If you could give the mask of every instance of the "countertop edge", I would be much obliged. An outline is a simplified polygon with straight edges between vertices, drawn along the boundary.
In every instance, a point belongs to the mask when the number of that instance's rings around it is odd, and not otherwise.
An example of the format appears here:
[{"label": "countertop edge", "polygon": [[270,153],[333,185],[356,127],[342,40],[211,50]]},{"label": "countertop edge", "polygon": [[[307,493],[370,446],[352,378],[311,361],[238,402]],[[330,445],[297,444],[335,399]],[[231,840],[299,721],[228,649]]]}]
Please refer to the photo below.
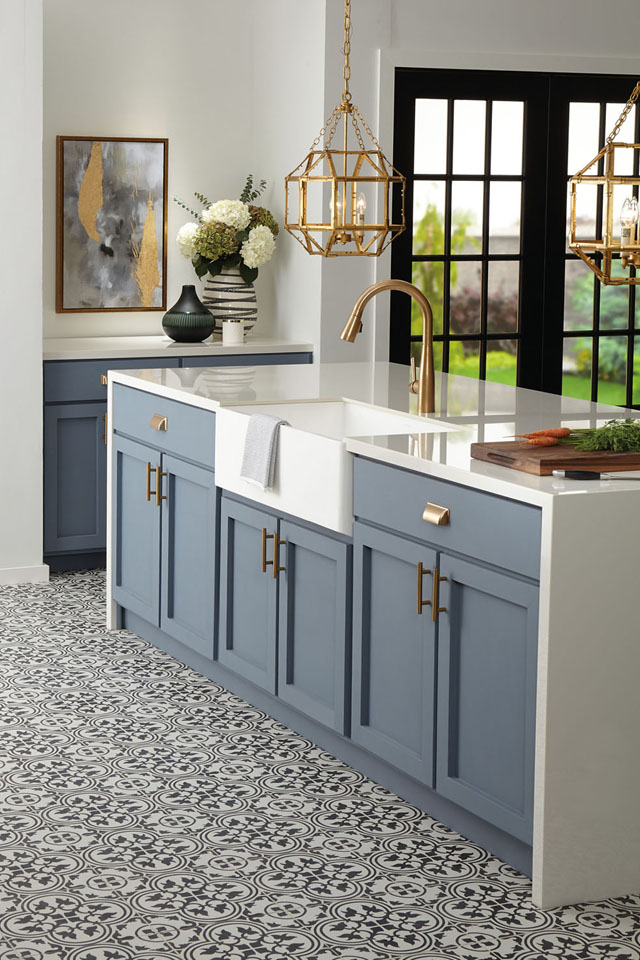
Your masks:
[{"label": "countertop edge", "polygon": [[[64,340],[43,339],[43,361],[110,359],[121,359],[129,357],[153,357],[166,356],[168,360],[173,356],[206,357],[301,353],[314,353],[314,345],[308,342],[282,341],[275,339],[271,342],[248,340],[241,344],[226,347],[220,342],[204,344],[180,344],[158,336],[156,343],[140,346],[124,342],[118,346],[100,346],[99,341],[103,338],[96,338],[96,346],[63,346]],[[119,338],[104,338],[110,340]]]}]

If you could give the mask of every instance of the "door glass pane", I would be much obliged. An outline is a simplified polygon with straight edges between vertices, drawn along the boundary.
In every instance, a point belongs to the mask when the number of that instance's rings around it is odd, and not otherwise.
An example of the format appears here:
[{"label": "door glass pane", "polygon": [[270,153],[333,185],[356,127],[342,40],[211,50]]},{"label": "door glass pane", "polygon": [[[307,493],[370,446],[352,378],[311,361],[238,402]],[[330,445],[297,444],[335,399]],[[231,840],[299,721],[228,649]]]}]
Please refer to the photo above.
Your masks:
[{"label": "door glass pane", "polygon": [[621,405],[625,405],[626,391],[626,372],[628,341],[627,337],[615,336],[600,337],[598,356],[598,387],[597,398],[599,402]]},{"label": "door glass pane", "polygon": [[452,254],[462,253],[471,254],[482,252],[483,201],[483,185],[481,181],[464,181],[452,183],[452,223],[451,250]]},{"label": "door glass pane", "polygon": [[[433,345],[434,357],[434,369],[437,371],[442,371],[443,347],[442,341],[435,341]],[[422,346],[421,341],[411,341],[410,358],[415,358],[417,366],[419,369]]]},{"label": "door glass pane", "polygon": [[[626,329],[628,325],[629,299],[629,286],[607,285],[602,284],[600,291],[600,329],[604,330],[619,329]],[[612,276],[620,276],[628,271],[623,271],[619,261],[614,260],[612,264]]]},{"label": "door glass pane", "polygon": [[491,175],[521,175],[523,162],[523,130],[524,104],[520,101],[494,101],[492,113],[491,150]]},{"label": "door glass pane", "polygon": [[576,258],[567,261],[565,267],[564,327],[565,331],[580,330],[591,330],[593,326],[593,307],[596,278],[594,274],[582,260]]},{"label": "door glass pane", "polygon": [[456,100],[454,106],[453,174],[483,174],[485,165],[484,160],[485,146],[486,102],[482,100]]},{"label": "door glass pane", "polygon": [[586,400],[591,400],[592,338],[580,337],[578,338],[566,338],[564,342],[563,359],[563,372],[562,391],[563,395]]},{"label": "door glass pane", "polygon": [[[616,149],[614,171],[616,175],[633,175],[633,151],[625,149]],[[623,124],[615,139],[616,142],[634,144],[635,135],[635,109],[632,109]],[[605,118],[606,135],[609,135],[624,107],[625,103],[608,103],[606,107]]]},{"label": "door glass pane", "polygon": [[451,341],[449,348],[449,372],[453,374],[474,378],[478,378],[479,374],[479,353],[480,345],[478,340],[473,341]]},{"label": "door glass pane", "polygon": [[640,337],[634,337],[634,344],[633,371],[633,391],[632,400],[633,404],[640,404]]},{"label": "door glass pane", "polygon": [[570,177],[586,166],[588,162],[594,158],[600,149],[599,138],[599,128],[600,108],[598,103],[585,103],[573,102],[569,106],[568,172]]},{"label": "door glass pane", "polygon": [[450,324],[450,332],[460,334],[471,334],[480,332],[481,322],[481,285],[482,267],[480,263],[471,261],[451,261]]},{"label": "door glass pane", "polygon": [[[596,240],[596,215],[600,199],[597,186],[586,183],[577,184],[576,193],[576,241]],[[571,196],[568,190],[567,195],[567,218],[566,227],[567,245],[569,240],[571,208]],[[619,225],[616,226],[619,237]]]},{"label": "door glass pane", "polygon": [[416,103],[415,126],[414,171],[419,174],[444,174],[446,170],[447,120],[447,99],[417,99]]},{"label": "door glass pane", "polygon": [[504,339],[504,341],[490,341],[487,347],[486,380],[515,386],[517,373],[517,341]]},{"label": "door glass pane", "polygon": [[444,223],[445,189],[444,182],[434,182],[423,181],[414,183],[413,238],[413,253],[420,255],[442,255],[444,251]]},{"label": "door glass pane", "polygon": [[520,264],[516,261],[492,261],[488,265],[487,329],[489,333],[517,333],[518,321],[519,276]]},{"label": "door glass pane", "polygon": [[[432,308],[434,329],[434,334],[441,334],[443,330],[443,312],[444,266],[442,262],[423,261],[412,263],[412,283],[425,294]],[[422,315],[417,303],[412,298],[411,303],[411,335],[422,336]]]},{"label": "door glass pane", "polygon": [[518,254],[520,250],[521,204],[522,185],[518,182],[492,182],[490,188],[489,219],[489,252],[493,254]]}]

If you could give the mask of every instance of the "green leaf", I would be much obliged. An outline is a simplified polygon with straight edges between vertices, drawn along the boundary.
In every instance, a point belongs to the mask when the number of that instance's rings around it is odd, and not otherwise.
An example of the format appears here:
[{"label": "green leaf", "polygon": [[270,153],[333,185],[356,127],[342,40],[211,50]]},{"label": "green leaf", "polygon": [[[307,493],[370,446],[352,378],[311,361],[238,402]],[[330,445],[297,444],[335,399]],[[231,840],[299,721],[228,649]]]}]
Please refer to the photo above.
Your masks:
[{"label": "green leaf", "polygon": [[201,259],[201,260],[198,264],[194,264],[194,268],[197,276],[201,278],[208,272],[209,266],[207,262]]},{"label": "green leaf", "polygon": [[241,261],[240,253],[233,253],[224,258],[223,266],[228,267],[234,267],[239,265]]},{"label": "green leaf", "polygon": [[245,263],[241,263],[239,270],[241,276],[244,281],[249,284],[254,282],[258,275],[258,268],[251,268],[247,267]]},{"label": "green leaf", "polygon": [[237,231],[237,241],[241,246],[248,238],[249,232],[248,229]]},{"label": "green leaf", "polygon": [[222,270],[223,264],[221,260],[216,260],[208,262],[208,271],[211,277],[214,277],[220,274]]}]

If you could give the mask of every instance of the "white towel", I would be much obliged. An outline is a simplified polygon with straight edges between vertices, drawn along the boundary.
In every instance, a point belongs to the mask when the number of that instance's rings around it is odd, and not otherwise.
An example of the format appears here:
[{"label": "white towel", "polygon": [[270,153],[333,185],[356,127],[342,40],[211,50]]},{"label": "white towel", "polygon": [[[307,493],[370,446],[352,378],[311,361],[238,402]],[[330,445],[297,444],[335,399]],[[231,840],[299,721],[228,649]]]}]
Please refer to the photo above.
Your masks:
[{"label": "white towel", "polygon": [[262,414],[255,414],[250,416],[247,430],[240,474],[241,478],[259,487],[264,490],[272,487],[274,483],[278,433],[280,425],[289,425],[287,421],[270,415]]}]

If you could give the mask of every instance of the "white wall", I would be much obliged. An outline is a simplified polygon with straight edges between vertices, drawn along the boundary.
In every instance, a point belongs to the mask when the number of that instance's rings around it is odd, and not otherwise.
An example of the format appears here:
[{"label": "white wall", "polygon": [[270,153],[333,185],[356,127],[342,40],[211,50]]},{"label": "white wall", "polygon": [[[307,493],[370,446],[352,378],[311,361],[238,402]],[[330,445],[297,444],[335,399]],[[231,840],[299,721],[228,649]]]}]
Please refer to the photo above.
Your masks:
[{"label": "white wall", "polygon": [[[256,175],[268,181],[268,188],[261,201],[272,210],[280,225],[284,222],[284,179],[304,157],[323,122],[324,106],[325,0],[252,0],[253,47],[255,59],[252,98],[246,109],[253,135],[252,147],[253,169]],[[322,267],[321,258],[309,255],[294,238],[282,229],[274,259],[262,269],[256,285],[259,304],[260,330],[293,339],[317,342],[320,328]]]},{"label": "white wall", "polygon": [[0,152],[0,206],[3,228],[0,232],[0,275],[2,294],[2,345],[0,359],[0,583],[45,579],[48,569],[42,566],[42,443],[41,310],[42,273],[40,252],[42,237],[42,171],[41,158],[42,130],[42,0],[0,0],[0,114],[3,124],[3,148]]},{"label": "white wall", "polygon": [[[133,0],[46,0],[44,16],[44,333],[48,337],[160,334],[163,312],[55,314],[55,135],[169,137],[169,197],[175,193],[189,203],[195,190],[216,198],[237,197],[252,166],[251,150],[252,128],[251,97],[253,69],[250,0]],[[169,199],[168,220],[168,307],[176,301],[183,283],[196,282],[191,265],[177,251],[174,237],[180,225],[191,218]]]}]

